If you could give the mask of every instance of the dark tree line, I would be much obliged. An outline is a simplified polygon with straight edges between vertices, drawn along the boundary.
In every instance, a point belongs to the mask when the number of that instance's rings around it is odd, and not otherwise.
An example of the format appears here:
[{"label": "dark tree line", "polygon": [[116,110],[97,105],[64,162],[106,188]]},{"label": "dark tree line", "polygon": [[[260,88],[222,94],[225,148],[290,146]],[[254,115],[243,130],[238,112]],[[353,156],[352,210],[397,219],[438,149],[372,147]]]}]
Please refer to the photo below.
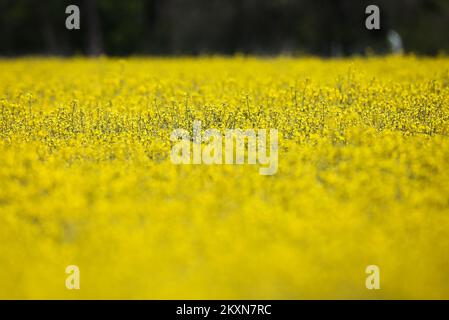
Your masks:
[{"label": "dark tree line", "polygon": [[[423,54],[435,54],[449,51],[449,1],[443,0],[211,0],[0,0],[0,55],[44,54],[59,55],[85,54],[94,55],[103,53],[111,55],[145,54],[164,55],[184,54],[188,55],[217,53],[224,54],[245,53],[269,55],[274,54],[316,54],[324,56],[362,54],[368,49],[377,53],[384,53],[389,51],[386,35],[389,30],[395,30],[402,38],[405,51]],[[370,4],[377,4],[381,10],[381,29],[368,31],[365,27],[365,7]],[[67,30],[65,26],[65,7],[71,4],[78,5],[81,11],[81,30]]]}]

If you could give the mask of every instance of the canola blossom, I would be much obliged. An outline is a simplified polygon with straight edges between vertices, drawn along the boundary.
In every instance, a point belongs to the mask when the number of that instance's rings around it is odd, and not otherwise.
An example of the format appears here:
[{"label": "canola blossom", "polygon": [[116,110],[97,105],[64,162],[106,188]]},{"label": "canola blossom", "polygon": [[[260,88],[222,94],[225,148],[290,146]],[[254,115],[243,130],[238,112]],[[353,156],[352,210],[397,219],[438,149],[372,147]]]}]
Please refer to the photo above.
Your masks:
[{"label": "canola blossom", "polygon": [[[109,298],[144,299],[268,299],[351,298],[364,299],[449,298],[449,58],[441,57],[392,56],[327,60],[315,58],[258,58],[239,57],[91,59],[25,58],[0,60],[0,298],[77,299]],[[194,122],[200,120],[202,127],[223,133],[229,129],[276,129],[278,134],[276,174],[259,175],[260,166],[249,164],[174,164],[170,158],[173,130],[184,128],[191,136]],[[66,266],[77,265],[80,271],[80,290],[66,290]],[[366,266],[377,265],[380,271],[380,290],[366,289]]]}]

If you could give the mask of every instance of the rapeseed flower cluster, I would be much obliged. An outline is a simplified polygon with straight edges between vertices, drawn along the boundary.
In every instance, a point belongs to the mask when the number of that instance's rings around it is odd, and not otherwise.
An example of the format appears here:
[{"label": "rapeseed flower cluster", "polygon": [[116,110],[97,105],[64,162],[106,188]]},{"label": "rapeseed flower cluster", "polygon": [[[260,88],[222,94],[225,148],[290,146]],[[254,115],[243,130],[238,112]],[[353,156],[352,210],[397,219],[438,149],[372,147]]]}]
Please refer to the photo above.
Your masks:
[{"label": "rapeseed flower cluster", "polygon": [[[95,59],[24,58],[0,61],[0,298],[105,298],[202,299],[401,298],[449,298],[449,59],[392,56],[335,60],[280,58],[266,59],[246,57]],[[272,176],[259,175],[257,167],[249,165],[174,165],[170,160],[170,133],[177,128],[190,129],[196,119],[206,128],[278,129],[279,135],[279,170]],[[380,267],[381,290],[365,289],[365,267],[374,264]],[[65,267],[77,264],[81,277],[81,290],[65,289]]]}]

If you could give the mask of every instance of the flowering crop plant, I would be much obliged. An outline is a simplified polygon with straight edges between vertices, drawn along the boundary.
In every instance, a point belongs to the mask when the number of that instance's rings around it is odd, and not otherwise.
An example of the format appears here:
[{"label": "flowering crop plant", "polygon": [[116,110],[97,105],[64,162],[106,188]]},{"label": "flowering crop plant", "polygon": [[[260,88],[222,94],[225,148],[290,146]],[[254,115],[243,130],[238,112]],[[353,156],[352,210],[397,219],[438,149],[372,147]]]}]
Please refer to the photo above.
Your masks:
[{"label": "flowering crop plant", "polygon": [[[194,58],[20,58],[0,60],[0,298],[15,299],[305,299],[378,299],[449,298],[449,61],[448,57],[420,58],[410,55],[335,59],[303,58],[206,57]],[[224,132],[229,129],[275,129],[278,133],[278,162],[275,174],[259,175],[259,167],[248,163],[211,165],[197,164],[175,165],[170,159],[172,131],[180,128],[191,131],[196,120],[205,128]],[[380,267],[380,290],[367,290],[365,268],[371,264]],[[80,290],[66,290],[67,265],[80,267]]]}]

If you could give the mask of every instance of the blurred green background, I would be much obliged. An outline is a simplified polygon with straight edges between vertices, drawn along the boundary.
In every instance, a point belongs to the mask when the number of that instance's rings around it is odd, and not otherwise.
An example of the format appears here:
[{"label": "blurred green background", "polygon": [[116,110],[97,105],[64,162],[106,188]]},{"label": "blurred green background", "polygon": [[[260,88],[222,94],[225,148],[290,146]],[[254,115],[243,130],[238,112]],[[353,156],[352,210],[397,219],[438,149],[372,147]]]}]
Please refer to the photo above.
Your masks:
[{"label": "blurred green background", "polygon": [[[449,51],[449,0],[379,0],[373,1],[353,0],[70,0],[0,0],[0,56],[30,55],[71,55],[75,54],[96,55],[100,54],[115,55],[171,55],[232,54],[239,53],[264,55],[287,54],[311,54],[325,56],[340,56],[370,53],[382,54],[391,51],[387,36],[393,29],[401,38],[404,51],[427,55],[433,55]],[[365,7],[370,4],[379,5],[381,12],[381,30],[370,30],[365,29]],[[77,4],[81,11],[81,30],[69,30],[65,29],[66,5]]]}]

